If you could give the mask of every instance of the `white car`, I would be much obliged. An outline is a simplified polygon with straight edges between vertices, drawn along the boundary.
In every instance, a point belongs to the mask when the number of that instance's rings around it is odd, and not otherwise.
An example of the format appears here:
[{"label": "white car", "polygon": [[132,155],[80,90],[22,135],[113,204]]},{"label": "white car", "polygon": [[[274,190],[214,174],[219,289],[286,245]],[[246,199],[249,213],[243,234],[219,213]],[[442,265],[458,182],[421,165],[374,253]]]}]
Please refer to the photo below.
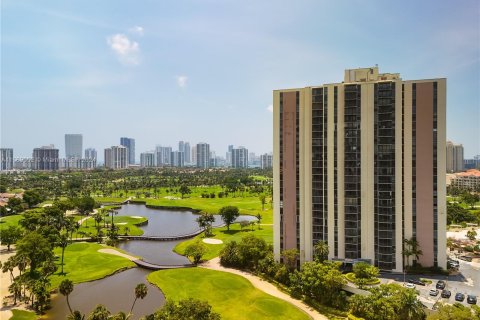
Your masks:
[{"label": "white car", "polygon": [[404,285],[405,287],[410,289],[414,289],[416,288],[415,284],[411,283],[405,283]]}]

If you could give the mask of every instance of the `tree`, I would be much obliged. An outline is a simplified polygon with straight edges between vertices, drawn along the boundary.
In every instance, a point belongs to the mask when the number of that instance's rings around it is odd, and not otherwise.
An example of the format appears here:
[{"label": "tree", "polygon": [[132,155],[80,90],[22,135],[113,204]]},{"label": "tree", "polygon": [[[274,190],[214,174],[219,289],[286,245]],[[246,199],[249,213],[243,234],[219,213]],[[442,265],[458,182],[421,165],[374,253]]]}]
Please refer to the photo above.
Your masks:
[{"label": "tree", "polygon": [[88,320],[109,320],[111,314],[109,310],[104,306],[100,304],[96,306],[96,307],[89,315],[87,319]]},{"label": "tree", "polygon": [[462,201],[469,205],[471,209],[474,209],[475,203],[479,201],[480,199],[479,195],[468,192],[466,192],[461,195]]},{"label": "tree", "polygon": [[42,202],[44,198],[42,196],[38,191],[34,190],[28,190],[24,192],[23,196],[23,200],[28,206],[30,208]]},{"label": "tree", "polygon": [[47,239],[40,234],[34,231],[29,233],[20,240],[16,244],[17,251],[16,255],[22,255],[29,258],[30,266],[30,272],[34,272],[37,267],[44,261],[51,259],[53,259],[53,252],[51,247]]},{"label": "tree", "polygon": [[72,281],[68,279],[64,279],[60,284],[59,288],[59,292],[66,297],[67,305],[70,311],[70,314],[73,315],[73,312],[69,302],[69,295],[73,292],[74,286],[73,282]]},{"label": "tree", "polygon": [[475,214],[464,208],[463,207],[456,203],[448,203],[447,206],[447,224],[452,224],[465,222],[468,223],[479,221]]},{"label": "tree", "polygon": [[61,274],[64,274],[64,254],[65,250],[69,243],[68,240],[68,235],[66,234],[61,234],[59,238],[58,245],[62,249],[61,260]]},{"label": "tree", "polygon": [[185,256],[193,258],[193,261],[195,265],[199,263],[203,256],[207,251],[207,249],[206,245],[202,242],[198,240],[197,241],[193,243],[188,245],[185,249],[185,253],[184,251]]},{"label": "tree", "polygon": [[356,278],[359,279],[364,279],[369,280],[378,277],[379,273],[379,271],[376,267],[369,264],[365,262],[358,262],[353,265],[353,274],[354,272]]},{"label": "tree", "polygon": [[11,245],[16,243],[18,239],[20,239],[22,235],[22,231],[19,227],[15,226],[9,226],[8,228],[1,231],[0,234],[0,240],[2,244],[7,246],[7,251],[10,251],[10,247]]},{"label": "tree", "polygon": [[416,264],[419,259],[419,256],[423,254],[422,250],[420,248],[418,241],[414,238],[413,237],[409,239],[404,239],[404,248],[402,252],[404,256],[405,256],[407,260],[407,264],[405,265],[409,266],[409,257],[411,256],[415,256],[416,260],[414,260],[414,265]]},{"label": "tree", "polygon": [[191,189],[186,185],[184,184],[180,186],[179,191],[181,194],[181,198],[183,199],[185,194],[189,194],[191,193]]},{"label": "tree", "polygon": [[262,205],[262,211],[264,211],[264,207],[266,203],[266,196],[263,194],[259,196],[259,199]]},{"label": "tree", "polygon": [[75,200],[75,205],[78,211],[81,215],[87,215],[92,212],[96,205],[95,200],[91,197],[88,196],[86,197],[79,198]]},{"label": "tree", "polygon": [[135,288],[135,297],[134,301],[130,310],[130,314],[132,314],[133,310],[133,309],[138,298],[142,299],[142,300],[147,296],[148,290],[147,286],[143,283],[139,283]]},{"label": "tree", "polygon": [[227,230],[229,230],[229,226],[238,218],[239,214],[239,210],[237,207],[233,206],[225,206],[227,207],[222,207],[219,212],[223,220],[227,227]]},{"label": "tree", "polygon": [[13,197],[8,200],[7,206],[10,210],[10,214],[17,214],[22,212],[25,210],[24,205],[21,199],[14,197]]},{"label": "tree", "polygon": [[182,320],[186,319],[205,320],[220,320],[221,318],[219,314],[212,311],[212,307],[205,301],[189,298],[190,299],[180,300],[178,304],[173,301],[169,300],[167,302],[162,308],[155,312],[152,318],[147,317],[147,319],[160,320]]},{"label": "tree", "polygon": [[258,229],[260,229],[261,219],[262,221],[262,216],[259,212],[255,217],[257,218],[257,221]]},{"label": "tree", "polygon": [[206,237],[210,235],[210,231],[213,223],[215,222],[215,218],[213,214],[205,212],[202,212],[201,214],[196,220],[200,228],[203,229]]},{"label": "tree", "polygon": [[314,245],[314,259],[319,262],[323,262],[328,259],[329,249],[328,244],[326,241],[320,240]]},{"label": "tree", "polygon": [[471,230],[467,231],[467,234],[466,235],[468,239],[473,241],[474,240],[476,239],[477,233],[473,228]]},{"label": "tree", "polygon": [[297,249],[296,248],[292,248],[292,249],[283,250],[282,253],[283,262],[290,271],[292,271],[296,268],[297,264],[297,261],[299,253]]},{"label": "tree", "polygon": [[472,313],[472,309],[475,313],[475,309],[473,308],[471,309],[465,306],[460,303],[456,303],[452,305],[448,304],[441,304],[436,313],[430,314],[427,318],[427,320],[463,320],[480,319],[480,314],[477,312],[476,318]]}]

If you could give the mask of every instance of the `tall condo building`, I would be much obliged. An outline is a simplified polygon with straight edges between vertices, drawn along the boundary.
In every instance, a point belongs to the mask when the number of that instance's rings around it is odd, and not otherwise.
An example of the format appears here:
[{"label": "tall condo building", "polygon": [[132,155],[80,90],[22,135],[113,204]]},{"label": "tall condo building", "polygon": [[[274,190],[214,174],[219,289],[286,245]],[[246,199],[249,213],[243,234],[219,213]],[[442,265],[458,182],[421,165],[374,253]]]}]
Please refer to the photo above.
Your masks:
[{"label": "tall condo building", "polygon": [[96,167],[97,161],[97,153],[96,149],[92,148],[87,148],[84,153],[84,157],[83,162],[82,160],[83,165],[82,167],[86,169],[92,169]]},{"label": "tall condo building", "polygon": [[83,148],[83,138],[82,134],[65,134],[65,157],[68,159],[80,159],[82,158]]},{"label": "tall condo building", "polygon": [[156,166],[155,157],[155,152],[153,151],[146,151],[148,152],[141,153],[140,156],[140,163],[141,167],[154,167]]},{"label": "tall condo building", "polygon": [[14,168],[13,163],[13,149],[11,148],[0,148],[0,171],[8,170],[12,170]]},{"label": "tall condo building", "polygon": [[185,142],[184,147],[184,161],[186,164],[190,164],[192,162],[191,157],[191,149],[190,144],[189,142]]},{"label": "tall condo building", "polygon": [[123,169],[128,167],[128,150],[126,146],[121,145],[119,146],[113,146],[110,148],[105,148],[104,153],[105,167],[112,169]]},{"label": "tall condo building", "polygon": [[171,147],[167,147],[157,146],[155,151],[156,153],[156,160],[157,166],[170,166],[171,164],[171,155],[172,149]]},{"label": "tall condo building", "polygon": [[[378,67],[345,70],[344,82],[296,89],[278,90],[273,91],[274,119],[274,253],[278,260],[282,250],[296,248],[300,251],[300,262],[313,260],[313,247],[319,240],[328,242],[330,259],[366,259],[381,269],[402,272],[406,262],[402,254],[404,239],[415,239],[423,253],[418,262],[425,266],[438,266],[446,269],[446,219],[445,182],[446,118],[446,79],[413,80],[403,81],[398,74],[378,74]],[[416,257],[408,257],[410,265]]]},{"label": "tall condo building", "polygon": [[197,161],[197,155],[196,151],[197,149],[196,145],[195,145],[191,147],[191,163],[195,165],[196,165]]},{"label": "tall condo building", "polygon": [[128,152],[128,164],[135,164],[135,139],[132,138],[122,137],[120,139],[120,145],[124,146],[127,148]]},{"label": "tall condo building", "polygon": [[198,168],[209,168],[210,166],[210,148],[209,144],[201,142],[196,145],[196,163]]},{"label": "tall condo building", "polygon": [[242,146],[237,147],[239,148],[233,148],[231,152],[232,152],[232,162],[231,166],[234,168],[248,168],[248,158],[249,154],[248,153],[248,149]]},{"label": "tall condo building", "polygon": [[448,173],[459,172],[464,170],[464,152],[463,145],[461,144],[455,144],[451,141],[447,141],[446,146],[446,169]]},{"label": "tall condo building", "polygon": [[171,160],[170,162],[172,167],[184,167],[184,152],[178,151],[172,151],[171,154]]},{"label": "tall condo building", "polygon": [[59,149],[56,149],[53,144],[48,146],[43,146],[39,148],[35,148],[32,155],[33,161],[32,170],[58,170],[59,166]]},{"label": "tall condo building", "polygon": [[270,152],[270,154],[265,153],[260,156],[261,168],[262,169],[272,168],[272,164],[273,156]]}]

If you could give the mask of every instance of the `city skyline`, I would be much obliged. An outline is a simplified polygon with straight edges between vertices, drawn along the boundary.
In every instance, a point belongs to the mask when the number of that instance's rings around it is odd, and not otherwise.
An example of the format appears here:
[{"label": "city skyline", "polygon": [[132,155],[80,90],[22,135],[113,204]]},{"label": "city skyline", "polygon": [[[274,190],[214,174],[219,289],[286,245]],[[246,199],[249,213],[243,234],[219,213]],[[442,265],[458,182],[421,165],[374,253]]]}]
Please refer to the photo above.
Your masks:
[{"label": "city skyline", "polygon": [[[320,3],[309,2],[274,4],[266,2],[226,3],[121,3],[107,1],[97,4],[76,1],[61,3],[50,1],[40,3],[7,0],[2,2],[2,94],[1,147],[14,149],[17,156],[29,156],[33,147],[52,143],[63,151],[63,133],[76,132],[83,134],[84,145],[101,149],[116,144],[120,136],[135,137],[138,151],[149,150],[158,143],[174,146],[178,140],[208,141],[213,150],[223,151],[227,144],[244,145],[258,154],[272,150],[272,90],[278,88],[301,87],[313,83],[340,82],[339,70],[380,64],[385,72],[402,71],[402,79],[424,79],[430,77],[444,77],[448,79],[447,139],[464,144],[466,159],[480,154],[479,131],[479,25],[477,1],[443,1],[440,5],[435,1],[385,3],[380,1],[360,2],[343,1]],[[178,128],[182,128],[182,136],[176,136]],[[372,18],[359,21],[359,16]]]}]

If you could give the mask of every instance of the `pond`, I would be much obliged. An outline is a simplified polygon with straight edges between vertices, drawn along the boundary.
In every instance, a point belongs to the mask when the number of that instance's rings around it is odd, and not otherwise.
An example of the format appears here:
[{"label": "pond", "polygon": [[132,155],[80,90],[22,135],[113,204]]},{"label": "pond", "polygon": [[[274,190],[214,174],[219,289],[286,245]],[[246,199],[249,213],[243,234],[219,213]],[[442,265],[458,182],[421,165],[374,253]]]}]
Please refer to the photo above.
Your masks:
[{"label": "pond", "polygon": [[[147,282],[146,277],[150,271],[139,268],[133,268],[99,280],[75,285],[73,292],[69,296],[70,304],[73,310],[78,310],[87,315],[95,308],[97,304],[103,304],[113,313],[117,313],[121,311],[128,313],[134,300],[134,290],[137,284],[142,283],[146,283],[148,290],[148,294],[143,300],[138,298],[133,311],[133,315],[130,319],[138,319],[141,317],[152,313],[164,305],[165,299],[163,293],[156,287]],[[44,318],[56,320],[61,319],[66,319],[69,312],[65,297],[60,294],[52,296],[52,307]]]}]

